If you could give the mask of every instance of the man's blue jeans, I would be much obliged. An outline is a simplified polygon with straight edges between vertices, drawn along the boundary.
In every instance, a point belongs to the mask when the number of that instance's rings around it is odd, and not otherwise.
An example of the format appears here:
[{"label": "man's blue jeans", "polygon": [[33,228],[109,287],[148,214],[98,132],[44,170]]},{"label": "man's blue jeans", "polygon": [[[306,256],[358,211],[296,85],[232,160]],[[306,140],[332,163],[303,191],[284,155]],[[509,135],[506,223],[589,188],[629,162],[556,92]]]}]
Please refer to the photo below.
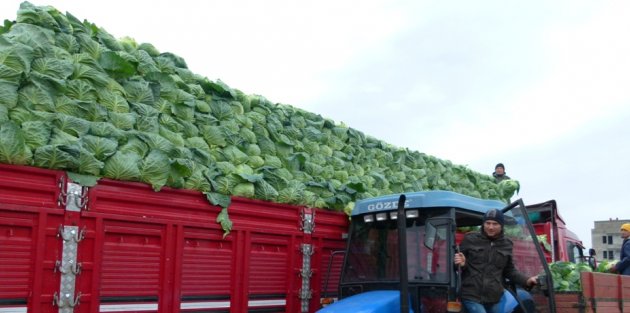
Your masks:
[{"label": "man's blue jeans", "polygon": [[462,302],[466,309],[468,313],[504,313],[501,311],[501,307],[499,303],[487,304],[483,304],[473,301],[467,300],[463,300]]},{"label": "man's blue jeans", "polygon": [[[501,298],[497,303],[485,304],[469,300],[464,300],[462,301],[468,313],[506,313],[511,312],[518,306],[518,302],[514,296],[507,290],[505,290]],[[524,300],[528,295],[531,300],[531,296],[524,290],[521,291],[525,294],[522,294]]]}]

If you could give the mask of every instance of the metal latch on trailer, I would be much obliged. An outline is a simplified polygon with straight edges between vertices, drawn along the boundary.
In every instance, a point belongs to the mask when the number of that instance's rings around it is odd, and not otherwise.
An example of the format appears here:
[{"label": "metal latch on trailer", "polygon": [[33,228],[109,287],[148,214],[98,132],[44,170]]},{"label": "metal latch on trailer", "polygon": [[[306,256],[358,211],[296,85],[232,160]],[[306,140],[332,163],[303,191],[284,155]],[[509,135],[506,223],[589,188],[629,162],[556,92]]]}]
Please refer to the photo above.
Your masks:
[{"label": "metal latch on trailer", "polygon": [[80,212],[83,208],[87,207],[88,197],[87,198],[88,187],[84,187],[78,184],[69,182],[67,184],[63,175],[59,181],[59,185],[60,191],[57,202],[59,206],[63,205],[67,211]]},{"label": "metal latch on trailer", "polygon": [[311,208],[305,208],[300,212],[301,218],[301,230],[306,234],[310,234],[314,231],[315,225],[315,210]]}]

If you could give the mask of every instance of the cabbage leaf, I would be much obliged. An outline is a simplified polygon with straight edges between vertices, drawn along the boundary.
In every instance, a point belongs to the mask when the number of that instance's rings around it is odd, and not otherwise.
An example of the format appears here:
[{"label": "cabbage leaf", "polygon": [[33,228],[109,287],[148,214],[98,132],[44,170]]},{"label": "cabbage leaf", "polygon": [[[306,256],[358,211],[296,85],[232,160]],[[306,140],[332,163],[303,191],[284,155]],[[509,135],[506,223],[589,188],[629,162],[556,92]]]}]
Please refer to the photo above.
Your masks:
[{"label": "cabbage leaf", "polygon": [[26,142],[26,135],[15,123],[9,122],[0,125],[0,162],[4,163],[20,165],[29,165],[33,156]]}]

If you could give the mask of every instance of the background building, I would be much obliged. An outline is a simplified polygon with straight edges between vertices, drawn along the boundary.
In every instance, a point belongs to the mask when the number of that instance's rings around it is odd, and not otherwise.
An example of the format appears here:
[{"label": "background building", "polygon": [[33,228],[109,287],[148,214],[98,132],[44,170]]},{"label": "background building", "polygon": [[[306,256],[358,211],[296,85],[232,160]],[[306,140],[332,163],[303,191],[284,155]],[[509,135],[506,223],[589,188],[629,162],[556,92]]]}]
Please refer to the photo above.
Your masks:
[{"label": "background building", "polygon": [[620,235],[620,226],[625,223],[630,223],[630,219],[623,219],[621,220],[617,218],[613,219],[612,218],[607,221],[594,221],[594,227],[591,231],[592,247],[596,251],[597,259],[602,260],[606,259],[611,260],[615,260],[619,258],[621,245],[623,240]]}]

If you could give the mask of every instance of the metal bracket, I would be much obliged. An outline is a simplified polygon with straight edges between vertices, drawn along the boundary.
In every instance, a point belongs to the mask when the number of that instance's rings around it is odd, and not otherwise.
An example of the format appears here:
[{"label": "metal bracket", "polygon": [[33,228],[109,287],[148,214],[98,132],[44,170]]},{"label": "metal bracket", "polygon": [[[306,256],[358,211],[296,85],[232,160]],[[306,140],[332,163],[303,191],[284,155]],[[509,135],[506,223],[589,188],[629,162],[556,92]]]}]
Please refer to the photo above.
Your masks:
[{"label": "metal bracket", "polygon": [[65,197],[66,193],[65,191],[66,185],[66,181],[65,176],[61,176],[58,183],[58,187],[60,190],[59,195],[58,193],[57,204],[58,206],[65,205],[63,202],[65,201]]},{"label": "metal bracket", "polygon": [[56,291],[53,296],[53,300],[52,302],[53,306],[55,306],[59,307],[61,313],[62,312],[72,312],[74,307],[78,306],[80,303],[80,299],[82,295],[80,291],[74,299],[73,299],[70,294],[65,294],[60,297],[60,296]]},{"label": "metal bracket", "polygon": [[315,210],[311,208],[305,208],[300,212],[302,222],[301,229],[304,233],[308,234],[312,234],[314,230],[315,226]]},{"label": "metal bracket", "polygon": [[[310,260],[310,257],[314,252],[313,246],[309,244],[302,244],[301,247],[301,251],[304,256],[308,256]],[[309,263],[310,265],[310,261],[309,259]]]},{"label": "metal bracket", "polygon": [[300,276],[304,278],[310,278],[312,276],[313,272],[313,271],[309,269],[303,268],[300,272]]},{"label": "metal bracket", "polygon": [[75,275],[75,276],[80,274],[81,273],[82,265],[81,263],[76,263],[71,260],[68,261],[69,264],[68,264],[67,268],[64,268],[61,260],[57,260],[55,263],[54,272],[59,272],[62,274],[67,274],[71,273]]},{"label": "metal bracket", "polygon": [[312,290],[310,289],[300,289],[299,292],[299,298],[303,300],[310,300],[312,297]]},{"label": "metal bracket", "polygon": [[300,271],[300,275],[302,278],[302,283],[301,288],[298,296],[301,300],[301,312],[304,313],[309,312],[309,298],[310,300],[312,295],[312,291],[310,288],[310,280],[313,273],[311,266],[311,256],[313,255],[314,251],[313,245],[309,244],[301,244],[301,251],[303,255],[303,261],[302,268]]},{"label": "metal bracket", "polygon": [[69,241],[73,240],[76,244],[83,240],[85,236],[86,229],[85,225],[80,231],[78,231],[78,227],[74,226],[71,226],[69,231],[66,231],[64,226],[63,225],[59,225],[57,234],[57,238],[63,238],[64,241]]},{"label": "metal bracket", "polygon": [[53,305],[59,307],[59,313],[73,313],[73,308],[79,304],[81,295],[80,291],[75,297],[76,279],[76,275],[80,274],[81,270],[81,264],[77,263],[78,249],[78,243],[84,238],[85,232],[85,226],[79,231],[79,226],[66,226],[60,225],[58,231],[57,237],[63,239],[62,244],[62,251],[61,260],[56,261],[54,271],[61,272],[59,293],[55,292],[53,299]]},{"label": "metal bracket", "polygon": [[87,187],[82,187],[81,185],[74,183],[65,183],[65,176],[62,176],[59,182],[59,187],[61,190],[59,194],[57,202],[59,206],[64,205],[67,211],[80,212],[82,208],[86,207],[89,199],[87,195],[89,188]]}]

